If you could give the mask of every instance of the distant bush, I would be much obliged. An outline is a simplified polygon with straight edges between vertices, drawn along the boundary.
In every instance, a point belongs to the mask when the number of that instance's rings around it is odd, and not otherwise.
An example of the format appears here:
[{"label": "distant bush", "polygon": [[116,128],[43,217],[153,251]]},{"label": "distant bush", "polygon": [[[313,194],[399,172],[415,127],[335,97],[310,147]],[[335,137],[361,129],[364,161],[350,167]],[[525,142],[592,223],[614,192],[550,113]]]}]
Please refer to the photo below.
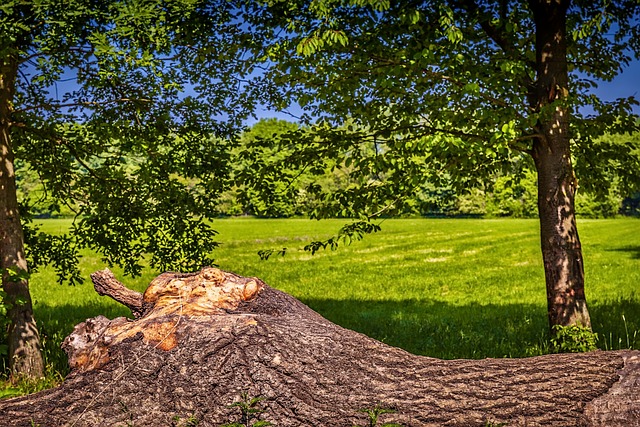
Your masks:
[{"label": "distant bush", "polygon": [[456,202],[456,212],[465,215],[483,215],[487,214],[487,210],[486,205],[487,197],[484,191],[478,188],[472,188],[469,192],[458,196]]},{"label": "distant bush", "polygon": [[584,193],[579,191],[576,197],[576,201],[575,205],[577,215],[584,218],[610,218],[619,214],[622,206],[622,197],[616,194],[612,191],[608,194],[604,196],[598,196],[588,193]]},{"label": "distant bush", "polygon": [[537,216],[537,193],[536,176],[533,171],[527,170],[519,180],[517,175],[508,175],[497,178],[493,186],[493,191],[487,196],[487,214],[494,216],[506,216],[518,218],[531,218]]},{"label": "distant bush", "polygon": [[414,206],[420,215],[448,215],[456,213],[456,196],[455,192],[451,186],[446,186],[439,187],[430,183],[425,183],[416,193]]}]

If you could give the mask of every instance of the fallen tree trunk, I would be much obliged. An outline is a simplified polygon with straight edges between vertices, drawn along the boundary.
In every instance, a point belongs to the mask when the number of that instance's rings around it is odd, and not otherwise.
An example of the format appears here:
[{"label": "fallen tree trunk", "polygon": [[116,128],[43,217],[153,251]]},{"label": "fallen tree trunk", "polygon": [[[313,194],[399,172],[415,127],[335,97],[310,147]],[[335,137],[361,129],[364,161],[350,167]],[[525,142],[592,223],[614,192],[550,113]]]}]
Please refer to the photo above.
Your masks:
[{"label": "fallen tree trunk", "polygon": [[126,288],[107,270],[92,275],[99,293],[110,296],[128,306],[136,316],[136,320],[121,318],[110,320],[100,316],[79,324],[63,345],[68,354],[72,372],[60,387],[31,395],[0,402],[0,425],[5,426],[216,426],[235,422],[251,426],[259,419],[280,426],[337,426],[370,425],[366,413],[359,410],[394,409],[395,413],[381,415],[379,423],[396,423],[408,426],[541,426],[640,426],[640,352],[629,351],[552,355],[524,359],[442,360],[412,355],[331,323],[289,295],[271,288],[257,278],[245,278],[210,267],[193,274],[166,273],[153,280],[143,296]]}]

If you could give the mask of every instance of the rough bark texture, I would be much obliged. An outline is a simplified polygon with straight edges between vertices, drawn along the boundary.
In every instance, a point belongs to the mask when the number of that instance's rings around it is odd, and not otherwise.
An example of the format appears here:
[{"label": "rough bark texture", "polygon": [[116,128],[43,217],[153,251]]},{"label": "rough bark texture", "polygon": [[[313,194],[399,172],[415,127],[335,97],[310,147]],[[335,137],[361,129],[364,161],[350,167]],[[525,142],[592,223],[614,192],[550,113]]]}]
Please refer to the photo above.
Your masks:
[{"label": "rough bark texture", "polygon": [[[238,407],[230,407],[245,391],[249,397],[263,396],[261,418],[280,426],[340,426],[367,425],[366,415],[357,410],[380,405],[398,412],[381,416],[381,422],[396,422],[408,426],[479,426],[501,423],[511,426],[640,426],[640,352],[597,352],[573,355],[551,355],[526,359],[444,360],[415,356],[329,322],[297,300],[253,278],[245,278],[209,267],[199,273],[187,275],[165,273],[154,280],[143,296],[143,309],[138,320],[95,318],[78,325],[64,343],[73,371],[60,387],[33,395],[0,402],[0,418],[3,426],[113,426],[215,426],[241,420]],[[198,423],[186,424],[190,416]]]},{"label": "rough bark texture", "polygon": [[541,113],[538,128],[539,137],[535,139],[532,153],[538,174],[538,202],[541,236],[541,246],[546,279],[549,321],[551,325],[580,325],[590,328],[591,324],[584,289],[584,270],[581,246],[576,224],[574,203],[577,184],[571,163],[569,111],[563,103],[568,94],[567,42],[566,35],[566,13],[570,0],[529,0],[534,17],[536,30],[536,80],[530,95],[531,108],[535,111]]},{"label": "rough bark texture", "polygon": [[18,273],[27,273],[27,267],[24,248],[24,238],[18,208],[14,167],[14,157],[12,149],[10,132],[11,126],[12,101],[17,70],[17,62],[10,57],[6,57],[0,61],[0,270],[2,274],[2,284],[11,307],[8,313],[10,324],[8,335],[10,369],[12,373],[34,377],[41,377],[43,373],[43,362],[40,350],[40,340],[33,313],[31,299],[27,280],[19,277]]}]

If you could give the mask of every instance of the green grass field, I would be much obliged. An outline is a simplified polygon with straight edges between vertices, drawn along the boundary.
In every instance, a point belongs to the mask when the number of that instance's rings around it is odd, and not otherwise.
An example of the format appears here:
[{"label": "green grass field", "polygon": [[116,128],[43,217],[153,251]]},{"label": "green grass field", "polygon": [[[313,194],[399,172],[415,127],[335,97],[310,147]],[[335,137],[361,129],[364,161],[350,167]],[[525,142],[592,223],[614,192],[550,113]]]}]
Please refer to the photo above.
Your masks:
[{"label": "green grass field", "polygon": [[[335,251],[327,250],[313,255],[300,249],[311,239],[327,238],[344,224],[343,220],[312,221],[304,219],[274,220],[239,218],[219,220],[215,223],[222,245],[215,255],[220,268],[248,276],[258,276],[272,286],[290,293],[332,321],[413,353],[444,358],[523,357],[549,352],[544,281],[536,220],[422,219],[392,219],[382,223],[383,231]],[[635,219],[579,220],[586,267],[586,288],[594,330],[599,336],[598,346],[604,349],[640,348],[640,295],[636,291],[640,282],[640,220]],[[52,370],[64,371],[64,358],[57,347],[77,322],[101,314],[111,317],[131,315],[126,309],[108,298],[96,295],[88,279],[90,273],[105,267],[99,257],[86,251],[82,259],[81,269],[88,282],[75,287],[57,285],[50,270],[45,269],[33,275],[31,283],[35,312],[47,343],[47,357]],[[142,291],[157,272],[146,271],[143,277],[132,279],[115,270],[116,276],[130,287]],[[43,221],[43,228],[54,232],[66,230],[70,223],[67,219]],[[286,257],[273,256],[269,261],[260,261],[258,250],[288,248]]]}]

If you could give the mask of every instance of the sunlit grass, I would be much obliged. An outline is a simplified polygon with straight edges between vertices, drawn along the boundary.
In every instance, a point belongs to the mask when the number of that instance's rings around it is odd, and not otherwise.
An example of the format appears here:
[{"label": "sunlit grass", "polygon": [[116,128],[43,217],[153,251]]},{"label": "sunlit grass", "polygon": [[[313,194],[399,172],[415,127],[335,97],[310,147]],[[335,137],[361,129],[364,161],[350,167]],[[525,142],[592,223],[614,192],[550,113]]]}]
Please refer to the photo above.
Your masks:
[{"label": "sunlit grass", "polygon": [[[265,219],[240,218],[215,221],[222,246],[214,253],[219,267],[246,276],[258,276],[271,285],[295,296],[330,320],[411,352],[441,358],[522,357],[549,352],[545,289],[536,220],[420,219],[385,220],[383,231],[335,251],[327,250],[313,255],[300,249],[312,239],[328,238],[344,224],[345,220],[312,221],[304,219]],[[598,344],[602,349],[640,348],[640,296],[636,291],[640,282],[640,219],[617,219],[613,220],[582,220],[579,225],[584,250],[588,298],[595,332],[600,336]],[[106,267],[98,256],[85,251],[80,267],[88,283],[74,287],[56,285],[50,269],[33,274],[31,284],[36,316],[48,342],[47,357],[52,372],[65,371],[65,357],[56,347],[78,322],[100,314],[112,317],[131,315],[123,306],[94,292],[88,280],[89,273]],[[142,291],[157,272],[146,271],[141,278],[126,278],[116,269],[115,274],[130,287]],[[288,249],[285,257],[274,256],[268,261],[261,261],[256,253],[262,249],[284,249]],[[62,233],[70,224],[64,220],[46,220],[42,228]]]},{"label": "sunlit grass", "polygon": [[[242,219],[220,223],[221,239],[227,242],[217,253],[219,266],[246,275],[255,275],[297,297],[332,321],[416,353],[445,358],[518,357],[549,352],[547,329],[546,296],[536,220],[453,220],[405,219],[384,221],[382,232],[334,252],[326,251],[312,256],[300,249],[308,239],[325,237],[339,228],[341,221],[317,223],[304,220],[269,220]],[[587,291],[595,330],[601,337],[599,344],[603,348],[638,346],[640,342],[632,340],[633,331],[640,329],[640,305],[635,290],[640,280],[640,247],[635,243],[640,233],[640,221],[632,219],[579,221],[586,260]],[[257,261],[254,255],[259,249],[288,247],[288,255],[265,262]],[[285,229],[290,231],[291,239],[281,240]],[[268,236],[280,236],[276,242]]]}]

